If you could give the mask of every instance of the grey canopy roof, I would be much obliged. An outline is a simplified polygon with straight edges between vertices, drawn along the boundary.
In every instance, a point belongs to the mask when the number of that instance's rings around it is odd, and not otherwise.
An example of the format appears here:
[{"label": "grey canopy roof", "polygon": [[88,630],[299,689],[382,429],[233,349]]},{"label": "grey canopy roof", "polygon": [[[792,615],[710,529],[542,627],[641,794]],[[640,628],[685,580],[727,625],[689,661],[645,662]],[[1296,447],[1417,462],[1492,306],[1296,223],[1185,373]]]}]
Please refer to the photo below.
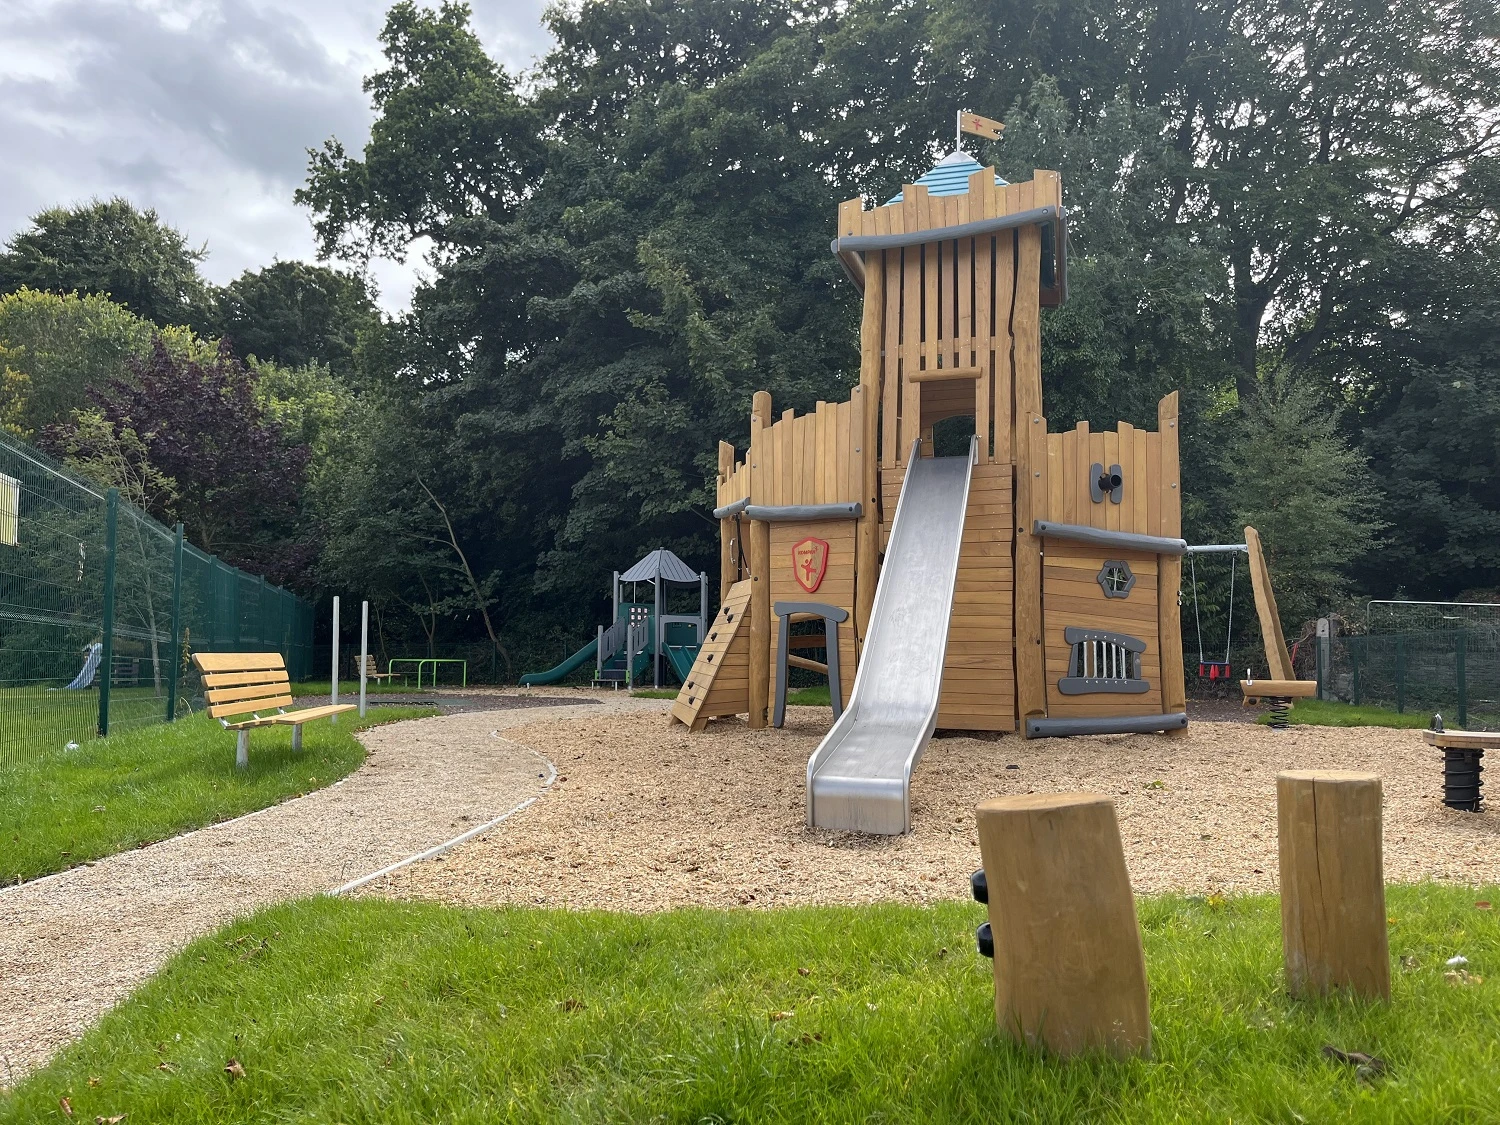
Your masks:
[{"label": "grey canopy roof", "polygon": [[684,584],[697,584],[701,576],[669,550],[660,548],[648,554],[620,576],[620,581],[631,582],[653,581],[659,577],[665,581]]}]

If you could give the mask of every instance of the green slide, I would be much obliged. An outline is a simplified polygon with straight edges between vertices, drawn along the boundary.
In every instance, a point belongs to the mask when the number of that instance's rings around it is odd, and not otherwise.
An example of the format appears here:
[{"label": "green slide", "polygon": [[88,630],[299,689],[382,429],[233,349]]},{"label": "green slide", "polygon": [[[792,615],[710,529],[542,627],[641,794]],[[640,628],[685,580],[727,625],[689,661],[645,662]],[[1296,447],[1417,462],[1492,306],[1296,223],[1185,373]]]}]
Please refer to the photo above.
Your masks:
[{"label": "green slide", "polygon": [[672,667],[682,683],[686,684],[696,658],[700,646],[695,644],[691,645],[669,645],[665,646],[666,652]]},{"label": "green slide", "polygon": [[518,681],[521,686],[552,684],[562,680],[586,663],[595,660],[598,642],[597,636],[571,656],[547,671],[522,675]]}]

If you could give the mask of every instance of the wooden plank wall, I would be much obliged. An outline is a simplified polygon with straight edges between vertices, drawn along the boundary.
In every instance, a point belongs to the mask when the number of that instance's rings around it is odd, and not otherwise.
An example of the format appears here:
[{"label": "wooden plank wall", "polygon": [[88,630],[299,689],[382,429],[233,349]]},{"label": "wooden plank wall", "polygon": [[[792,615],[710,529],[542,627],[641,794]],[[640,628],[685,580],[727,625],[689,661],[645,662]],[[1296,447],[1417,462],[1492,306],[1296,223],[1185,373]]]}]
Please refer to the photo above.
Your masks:
[{"label": "wooden plank wall", "polygon": [[[1058,541],[1048,541],[1044,559],[1044,589],[1047,710],[1048,717],[1100,717],[1113,715],[1158,714],[1162,711],[1160,647],[1158,643],[1158,557],[1153,554],[1120,551]],[[1152,686],[1150,692],[1139,694],[1102,693],[1077,696],[1062,696],[1056,684],[1067,673],[1072,648],[1065,643],[1064,631],[1069,626],[1123,633],[1146,641],[1146,650],[1142,655],[1142,675]],[[1137,580],[1127,599],[1107,598],[1096,579],[1105,559],[1127,561]]]},{"label": "wooden plank wall", "polygon": [[[772,606],[771,628],[773,677],[777,643],[779,639],[780,619],[773,611],[777,601],[817,602],[837,606],[851,613],[850,619],[838,626],[841,689],[844,703],[848,702],[857,665],[857,654],[852,617],[855,594],[855,557],[856,523],[851,520],[775,523],[770,527],[770,555]],[[793,567],[793,547],[809,536],[820,538],[829,543],[828,565],[819,588],[813,593],[807,593],[796,580]]]},{"label": "wooden plank wall", "polygon": [[[891,468],[904,464],[913,441],[922,434],[912,371],[975,367],[982,373],[974,383],[923,388],[929,398],[973,395],[973,410],[981,440],[981,461],[993,463],[1011,462],[1012,330],[1017,232],[1010,231],[974,238],[950,239],[866,255],[866,293],[884,304],[884,315],[867,315],[863,330],[880,332],[877,384],[881,387],[880,467]],[[1062,202],[1058,174],[1039,170],[1030,182],[996,186],[992,167],[972,174],[967,194],[931,197],[925,186],[905,185],[901,201],[863,212],[854,200],[840,208],[840,234],[900,234],[960,224]]]},{"label": "wooden plank wall", "polygon": [[[1107,530],[1164,536],[1160,485],[1162,470],[1162,435],[1120,422],[1115,432],[1092,432],[1087,422],[1081,422],[1075,430],[1048,434],[1046,492],[1037,518]],[[1101,503],[1092,502],[1089,473],[1096,462],[1106,469],[1120,463],[1124,485],[1121,505],[1114,504],[1106,497]]]},{"label": "wooden plank wall", "polygon": [[1010,465],[980,464],[973,469],[944,667],[938,726],[950,729],[1013,731],[1016,726],[1013,646],[1012,477]]}]

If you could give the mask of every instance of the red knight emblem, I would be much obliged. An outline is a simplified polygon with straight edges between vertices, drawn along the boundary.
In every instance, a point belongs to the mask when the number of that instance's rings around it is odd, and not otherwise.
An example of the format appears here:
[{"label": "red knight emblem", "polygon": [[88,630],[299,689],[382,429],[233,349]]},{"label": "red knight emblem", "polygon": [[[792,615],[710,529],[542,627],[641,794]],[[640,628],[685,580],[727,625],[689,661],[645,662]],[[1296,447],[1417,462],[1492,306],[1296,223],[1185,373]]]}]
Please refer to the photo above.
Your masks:
[{"label": "red knight emblem", "polygon": [[829,554],[829,544],[824,540],[814,537],[808,537],[795,544],[792,548],[792,559],[794,575],[799,585],[810,594],[817,591],[826,573]]}]

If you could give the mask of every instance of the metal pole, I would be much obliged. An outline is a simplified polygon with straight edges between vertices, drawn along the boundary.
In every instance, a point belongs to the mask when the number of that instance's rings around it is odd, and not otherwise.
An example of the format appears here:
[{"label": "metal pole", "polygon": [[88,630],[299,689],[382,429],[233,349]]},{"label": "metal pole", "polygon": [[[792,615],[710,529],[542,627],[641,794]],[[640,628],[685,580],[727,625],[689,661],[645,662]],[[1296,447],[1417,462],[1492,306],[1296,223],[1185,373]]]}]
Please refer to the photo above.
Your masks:
[{"label": "metal pole", "polygon": [[185,549],[184,525],[178,522],[175,534],[173,599],[172,604],[172,637],[170,649],[171,668],[168,685],[166,722],[175,721],[181,661],[182,613],[182,595]]},{"label": "metal pole", "polygon": [[113,631],[115,611],[115,591],[119,492],[117,488],[108,488],[106,497],[105,558],[103,583],[101,672],[98,723],[98,732],[101,737],[108,736],[113,654]]},{"label": "metal pole", "polygon": [[660,559],[658,555],[658,573],[654,582],[654,611],[653,634],[654,642],[652,655],[653,677],[653,689],[660,689],[660,661],[662,650],[663,631],[661,618],[662,608],[662,579],[660,573]]},{"label": "metal pole", "polygon": [[700,615],[697,642],[702,644],[706,637],[706,630],[708,614],[708,582],[706,572],[700,572]]},{"label": "metal pole", "polygon": [[[332,612],[332,656],[331,689],[330,701],[332,705],[338,705],[339,683],[339,642],[340,620],[340,597],[334,594]],[[333,715],[331,721],[337,722],[337,715]]]},{"label": "metal pole", "polygon": [[619,572],[614,570],[612,584],[612,623],[618,619],[618,612],[620,596],[620,589]]},{"label": "metal pole", "polygon": [[1405,697],[1405,657],[1404,640],[1401,635],[1397,635],[1395,642],[1395,680],[1397,713],[1404,713]]},{"label": "metal pole", "polygon": [[1208,544],[1189,546],[1185,549],[1185,553],[1190,555],[1199,554],[1230,553],[1240,552],[1248,554],[1248,546],[1244,544]]},{"label": "metal pole", "polygon": [[359,673],[359,717],[364,717],[366,713],[368,646],[368,615],[369,605],[368,600],[363,600],[361,608],[361,643]]},{"label": "metal pole", "polygon": [[1458,700],[1457,714],[1459,728],[1467,728],[1467,723],[1466,643],[1466,633],[1460,629],[1455,636],[1455,657]]}]

